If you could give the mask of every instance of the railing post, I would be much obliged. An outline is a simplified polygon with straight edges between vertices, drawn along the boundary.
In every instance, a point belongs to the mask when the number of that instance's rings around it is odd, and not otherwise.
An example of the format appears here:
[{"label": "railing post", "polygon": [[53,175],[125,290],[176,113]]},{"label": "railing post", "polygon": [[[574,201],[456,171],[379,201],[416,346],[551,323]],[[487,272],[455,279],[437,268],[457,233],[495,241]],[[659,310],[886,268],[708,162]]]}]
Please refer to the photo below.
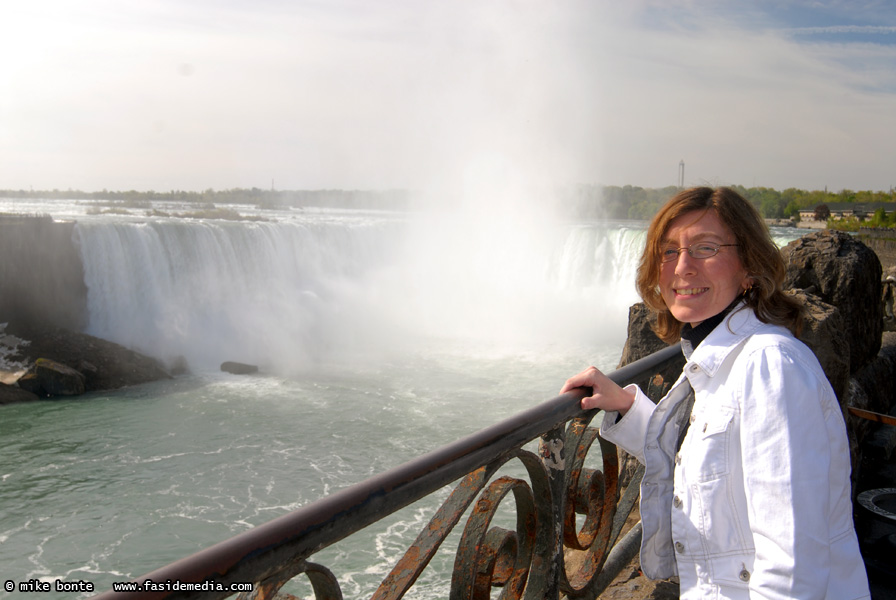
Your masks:
[{"label": "railing post", "polygon": [[539,447],[539,453],[549,475],[549,483],[551,492],[553,533],[552,541],[553,545],[552,562],[543,572],[548,579],[545,586],[547,594],[545,597],[551,600],[559,600],[560,590],[560,582],[564,572],[563,551],[563,527],[567,481],[566,463],[568,451],[565,447],[565,426],[561,426],[552,429],[541,436]]}]

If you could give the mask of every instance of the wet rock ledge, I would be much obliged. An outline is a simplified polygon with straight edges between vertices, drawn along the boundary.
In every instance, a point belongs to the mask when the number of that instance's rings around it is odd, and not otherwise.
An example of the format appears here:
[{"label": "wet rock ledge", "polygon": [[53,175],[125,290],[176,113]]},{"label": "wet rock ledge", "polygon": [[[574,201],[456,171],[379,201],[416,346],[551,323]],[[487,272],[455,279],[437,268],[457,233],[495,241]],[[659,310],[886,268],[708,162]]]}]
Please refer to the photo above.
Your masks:
[{"label": "wet rock ledge", "polygon": [[6,372],[0,387],[0,405],[52,397],[68,397],[89,392],[115,389],[162,379],[169,379],[171,375],[160,362],[111,342],[58,327],[23,327],[10,322],[5,329],[5,335],[11,335],[25,341],[8,350],[4,358],[6,363],[21,365],[18,373]]}]

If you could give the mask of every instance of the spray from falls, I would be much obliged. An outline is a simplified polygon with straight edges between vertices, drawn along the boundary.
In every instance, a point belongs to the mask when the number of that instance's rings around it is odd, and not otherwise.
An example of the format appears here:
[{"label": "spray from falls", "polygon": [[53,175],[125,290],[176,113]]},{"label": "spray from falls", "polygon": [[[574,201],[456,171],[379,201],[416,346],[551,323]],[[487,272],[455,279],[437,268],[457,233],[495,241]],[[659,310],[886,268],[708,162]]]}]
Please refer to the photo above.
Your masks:
[{"label": "spray from falls", "polygon": [[85,270],[89,318],[87,332],[165,360],[183,356],[193,369],[212,369],[225,360],[236,360],[284,371],[312,367],[317,363],[411,351],[417,343],[449,344],[468,349],[483,345],[568,344],[578,337],[584,344],[602,335],[623,336],[626,309],[633,301],[633,274],[642,231],[605,225],[528,222],[506,217],[471,218],[468,212],[436,210],[413,214],[359,212],[323,213],[275,222],[247,222],[159,219],[144,223],[100,219],[79,224],[76,233]]}]

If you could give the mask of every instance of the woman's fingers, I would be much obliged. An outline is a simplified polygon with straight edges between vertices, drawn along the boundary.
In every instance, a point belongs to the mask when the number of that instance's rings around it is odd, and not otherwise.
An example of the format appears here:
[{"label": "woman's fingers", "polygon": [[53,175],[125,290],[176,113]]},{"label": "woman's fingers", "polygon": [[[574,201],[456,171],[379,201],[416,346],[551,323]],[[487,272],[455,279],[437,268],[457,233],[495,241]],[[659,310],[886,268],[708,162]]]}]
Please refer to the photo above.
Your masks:
[{"label": "woman's fingers", "polygon": [[593,387],[596,380],[596,375],[602,375],[598,369],[592,366],[588,368],[576,375],[568,379],[565,383],[560,392],[562,394],[574,389],[582,387]]},{"label": "woman's fingers", "polygon": [[601,398],[597,396],[589,396],[581,400],[581,405],[582,409],[587,410],[601,408],[600,404]]},{"label": "woman's fingers", "polygon": [[634,400],[634,395],[619,386],[596,368],[592,366],[567,380],[560,392],[562,394],[576,388],[587,387],[592,388],[592,395],[581,400],[582,409],[602,409],[608,411],[618,411],[625,413],[631,406]]}]

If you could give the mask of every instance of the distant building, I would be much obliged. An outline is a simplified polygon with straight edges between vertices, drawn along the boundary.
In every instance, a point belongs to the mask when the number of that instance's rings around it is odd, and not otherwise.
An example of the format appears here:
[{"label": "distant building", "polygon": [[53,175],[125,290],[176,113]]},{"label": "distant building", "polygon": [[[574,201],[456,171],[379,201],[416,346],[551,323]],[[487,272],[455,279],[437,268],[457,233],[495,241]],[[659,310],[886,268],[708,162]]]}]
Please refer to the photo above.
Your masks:
[{"label": "distant building", "polygon": [[[830,218],[836,220],[840,220],[853,217],[863,220],[872,217],[879,208],[883,208],[888,215],[896,211],[896,203],[890,202],[852,203],[825,203],[828,207],[830,211]],[[809,221],[814,220],[816,207],[812,207],[799,210],[800,221]]]}]

